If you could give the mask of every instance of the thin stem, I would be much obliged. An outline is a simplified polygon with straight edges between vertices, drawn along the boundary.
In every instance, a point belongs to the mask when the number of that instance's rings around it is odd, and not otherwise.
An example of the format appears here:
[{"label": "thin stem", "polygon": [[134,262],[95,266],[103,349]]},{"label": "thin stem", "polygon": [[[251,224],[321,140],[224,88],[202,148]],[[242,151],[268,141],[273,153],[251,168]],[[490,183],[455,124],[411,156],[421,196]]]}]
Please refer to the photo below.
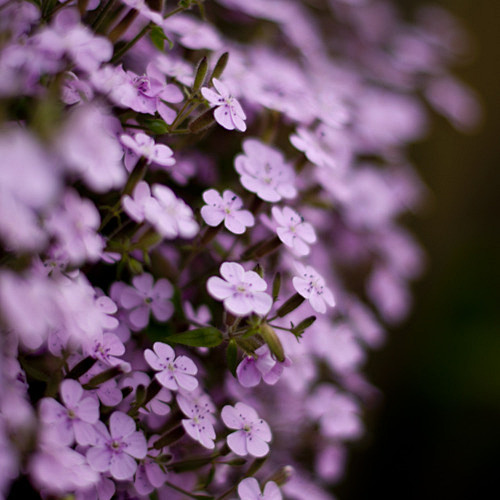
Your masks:
[{"label": "thin stem", "polygon": [[164,484],[168,487],[169,487],[192,498],[197,499],[197,496],[183,489],[168,481],[167,480]]},{"label": "thin stem", "polygon": [[127,43],[119,50],[116,53],[112,58],[110,62],[112,64],[116,63],[125,53],[129,50],[144,36],[152,29],[154,23],[150,22],[130,41]]}]

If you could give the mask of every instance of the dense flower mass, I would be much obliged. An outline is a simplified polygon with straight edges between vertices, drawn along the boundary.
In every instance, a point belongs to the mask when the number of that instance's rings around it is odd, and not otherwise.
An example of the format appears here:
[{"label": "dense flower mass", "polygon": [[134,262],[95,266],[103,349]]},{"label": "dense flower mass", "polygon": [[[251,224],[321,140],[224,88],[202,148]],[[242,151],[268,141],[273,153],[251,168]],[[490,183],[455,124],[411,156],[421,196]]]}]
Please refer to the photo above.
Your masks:
[{"label": "dense flower mass", "polygon": [[252,0],[106,1],[0,0],[0,387],[0,498],[14,498],[30,482],[35,496],[81,500],[121,498],[221,498],[237,494],[241,500],[334,498],[335,483],[342,477],[349,442],[363,436],[365,403],[375,391],[361,372],[369,350],[382,344],[386,326],[403,320],[411,306],[410,282],[422,271],[422,250],[402,225],[403,215],[415,212],[422,197],[422,185],[408,155],[408,145],[426,134],[431,107],[459,129],[473,128],[481,113],[474,95],[449,72],[466,39],[452,16],[436,6],[417,11],[413,25],[403,20],[389,0],[353,1]]}]

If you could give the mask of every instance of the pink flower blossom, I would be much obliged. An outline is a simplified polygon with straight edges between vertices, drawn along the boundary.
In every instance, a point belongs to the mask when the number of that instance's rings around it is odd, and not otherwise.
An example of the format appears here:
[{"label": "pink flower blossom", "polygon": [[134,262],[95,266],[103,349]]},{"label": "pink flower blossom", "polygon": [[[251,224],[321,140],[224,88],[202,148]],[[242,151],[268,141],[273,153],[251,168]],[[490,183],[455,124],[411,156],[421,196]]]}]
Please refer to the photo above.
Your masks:
[{"label": "pink flower blossom", "polygon": [[227,443],[231,450],[238,455],[245,456],[249,454],[258,457],[264,457],[269,451],[268,443],[272,437],[270,429],[267,423],[263,420],[259,418],[255,410],[251,407],[239,401],[234,407],[227,405],[223,407],[221,414],[222,419],[226,427],[237,430],[227,436]]},{"label": "pink flower blossom", "polygon": [[237,489],[240,500],[282,500],[282,495],[279,488],[275,482],[271,481],[267,482],[262,493],[258,481],[253,477],[249,477],[242,480],[239,484]]},{"label": "pink flower blossom", "polygon": [[268,345],[263,345],[255,351],[254,356],[249,355],[244,357],[238,366],[236,372],[239,383],[244,387],[253,387],[259,384],[262,378],[267,385],[274,385],[278,381],[285,367],[291,365],[290,359],[286,358],[284,362],[279,362],[272,358]]},{"label": "pink flower blossom", "polygon": [[281,152],[263,143],[256,139],[246,139],[243,144],[243,148],[245,153],[237,156],[234,163],[236,171],[240,174],[240,180],[243,186],[248,190],[257,194],[261,199],[271,202],[275,202],[279,201],[283,198],[294,198],[297,193],[295,186],[295,176],[292,167],[286,163]]},{"label": "pink flower blossom", "polygon": [[187,433],[195,440],[208,449],[212,449],[215,447],[214,440],[216,436],[214,426],[216,421],[213,413],[214,407],[209,398],[205,393],[197,397],[192,397],[189,395],[178,394],[177,398],[177,402],[181,410],[188,419],[182,419],[182,424]]},{"label": "pink flower blossom", "polygon": [[245,271],[243,267],[239,264],[234,262],[224,262],[220,267],[220,274],[225,279],[215,276],[211,277],[207,282],[207,288],[209,293],[218,300],[222,300],[226,309],[233,314],[240,316],[245,316],[253,312],[260,315],[264,315],[268,313],[272,305],[272,297],[263,291],[267,289],[267,283],[255,271]]},{"label": "pink flower blossom", "polygon": [[145,158],[148,164],[154,163],[163,166],[170,166],[176,163],[171,148],[163,144],[155,144],[154,139],[141,132],[135,134],[134,137],[126,134],[121,135],[120,138],[122,144],[131,150],[137,155]]},{"label": "pink flower blossom", "polygon": [[124,413],[116,411],[111,415],[109,422],[109,431],[103,423],[98,421],[96,425],[97,438],[96,444],[88,449],[86,455],[89,464],[96,472],[109,472],[114,479],[121,480],[131,479],[136,471],[137,467],[137,463],[135,459],[144,459],[147,453],[147,444],[143,433],[136,430],[136,425],[133,419]]},{"label": "pink flower blossom", "polygon": [[146,327],[149,321],[150,312],[152,312],[156,320],[163,322],[169,319],[173,312],[173,306],[169,299],[173,296],[173,287],[166,279],[162,278],[154,282],[153,276],[147,273],[132,278],[132,286],[127,286],[123,288],[119,294],[119,302],[122,307],[129,311],[128,315],[128,319],[133,330],[137,331]]},{"label": "pink flower blossom", "polygon": [[328,287],[326,286],[324,278],[310,266],[305,266],[297,262],[296,267],[298,275],[293,278],[292,282],[295,289],[299,294],[308,300],[314,310],[320,313],[325,313],[327,305],[332,307],[336,304],[332,293]]},{"label": "pink flower blossom", "polygon": [[203,193],[203,198],[206,204],[201,209],[201,214],[205,222],[210,226],[216,227],[223,221],[226,228],[233,233],[238,234],[244,233],[247,227],[253,226],[255,222],[252,213],[242,209],[243,204],[242,199],[229,190],[225,190],[221,196],[215,189],[209,189]]},{"label": "pink flower blossom", "polygon": [[135,187],[132,193],[132,196],[126,195],[122,199],[122,205],[128,216],[137,222],[142,222],[145,218],[148,205],[153,205],[156,201],[151,195],[151,191],[149,185],[144,181],[140,181]]},{"label": "pink flower blossom", "polygon": [[144,352],[144,357],[149,365],[156,371],[155,377],[161,385],[168,389],[175,391],[181,388],[191,392],[198,386],[198,382],[195,376],[198,370],[192,359],[182,355],[175,358],[175,351],[168,345],[161,342],[155,342],[153,345],[153,350],[147,348]]},{"label": "pink flower blossom", "polygon": [[99,403],[94,397],[86,396],[82,387],[76,380],[66,379],[61,383],[60,392],[64,406],[52,398],[42,398],[40,405],[40,414],[41,420],[51,426],[50,434],[56,442],[66,445],[72,445],[75,439],[78,444],[85,445],[91,444],[95,438],[95,430],[91,424],[95,424],[98,420],[99,416]]},{"label": "pink flower blossom", "polygon": [[278,225],[276,231],[279,238],[287,247],[290,247],[297,256],[304,256],[309,254],[310,250],[308,244],[313,244],[316,240],[316,235],[314,229],[311,224],[307,223],[299,214],[289,207],[284,207],[282,210],[276,206],[272,208],[272,214],[274,219]]},{"label": "pink flower blossom", "polygon": [[201,90],[203,97],[208,101],[211,106],[215,106],[214,116],[217,122],[223,127],[229,130],[237,129],[243,132],[246,130],[246,115],[237,99],[230,94],[229,90],[225,84],[214,77],[213,82],[216,92],[204,86]]}]

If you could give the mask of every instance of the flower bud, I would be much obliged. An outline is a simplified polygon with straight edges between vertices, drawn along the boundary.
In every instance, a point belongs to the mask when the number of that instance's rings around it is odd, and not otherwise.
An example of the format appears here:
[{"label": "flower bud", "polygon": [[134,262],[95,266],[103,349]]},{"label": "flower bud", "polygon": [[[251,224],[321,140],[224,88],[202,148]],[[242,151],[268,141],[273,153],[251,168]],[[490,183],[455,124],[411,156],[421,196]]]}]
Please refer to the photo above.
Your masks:
[{"label": "flower bud", "polygon": [[268,346],[271,352],[276,358],[280,362],[284,362],[285,358],[284,350],[280,340],[273,328],[267,323],[262,323],[259,333]]},{"label": "flower bud", "polygon": [[298,307],[303,303],[305,299],[300,294],[296,293],[291,297],[277,310],[277,314],[279,317],[283,317],[290,313]]},{"label": "flower bud", "polygon": [[217,62],[210,78],[210,83],[212,82],[213,78],[219,79],[223,72],[227,64],[229,58],[229,54],[228,52],[224,52],[220,57]]},{"label": "flower bud", "polygon": [[293,467],[289,465],[283,467],[270,476],[266,481],[267,482],[271,481],[275,482],[278,486],[282,486],[288,481],[295,471]]},{"label": "flower bud", "polygon": [[194,121],[190,123],[188,127],[191,132],[196,133],[202,132],[212,125],[215,121],[213,114],[212,109],[208,109],[194,120]]},{"label": "flower bud", "polygon": [[273,302],[275,302],[278,298],[281,286],[281,275],[278,271],[275,276],[273,281],[272,288],[272,294]]},{"label": "flower bud", "polygon": [[207,58],[203,57],[199,62],[197,68],[193,86],[192,91],[194,93],[200,89],[204,82],[208,69],[208,65]]},{"label": "flower bud", "polygon": [[316,316],[311,316],[309,317],[308,317],[302,321],[297,325],[291,329],[291,332],[295,335],[299,337],[303,334],[305,330],[313,324],[316,320]]}]

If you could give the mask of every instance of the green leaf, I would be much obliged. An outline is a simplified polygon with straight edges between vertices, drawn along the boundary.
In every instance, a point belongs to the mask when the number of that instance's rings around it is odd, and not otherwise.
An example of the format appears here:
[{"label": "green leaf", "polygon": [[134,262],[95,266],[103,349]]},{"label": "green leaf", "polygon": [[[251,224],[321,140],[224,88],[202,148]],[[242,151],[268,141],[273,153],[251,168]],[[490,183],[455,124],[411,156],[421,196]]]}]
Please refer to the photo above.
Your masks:
[{"label": "green leaf", "polygon": [[226,350],[226,357],[227,365],[230,371],[234,377],[236,377],[236,373],[238,353],[237,342],[233,339],[231,339]]},{"label": "green leaf", "polygon": [[192,330],[189,330],[182,333],[173,334],[168,336],[163,339],[167,342],[176,343],[196,347],[214,347],[219,345],[222,343],[223,339],[221,331],[214,327],[205,327]]}]

